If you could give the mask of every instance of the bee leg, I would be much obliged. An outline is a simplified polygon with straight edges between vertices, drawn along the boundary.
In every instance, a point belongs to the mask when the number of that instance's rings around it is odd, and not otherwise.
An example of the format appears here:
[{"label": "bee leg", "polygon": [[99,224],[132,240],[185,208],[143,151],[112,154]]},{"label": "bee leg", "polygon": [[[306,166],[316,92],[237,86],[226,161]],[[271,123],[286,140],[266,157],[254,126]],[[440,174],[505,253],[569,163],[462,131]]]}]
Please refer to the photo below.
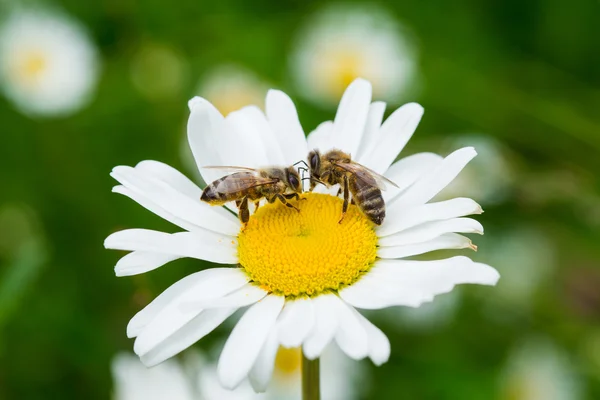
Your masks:
[{"label": "bee leg", "polygon": [[284,194],[283,196],[287,199],[293,199],[293,198],[297,200],[306,200],[306,198],[300,198],[300,195],[297,193],[293,193],[289,194]]},{"label": "bee leg", "polygon": [[348,177],[344,176],[343,181],[343,186],[344,200],[342,210],[342,214],[340,219],[338,223],[342,222],[348,209],[349,197]]},{"label": "bee leg", "polygon": [[283,204],[290,208],[293,208],[299,212],[300,212],[300,209],[299,209],[290,203],[288,203],[286,199],[283,195],[279,194],[277,194],[273,196],[272,200],[275,201],[275,199],[276,199],[280,200]]},{"label": "bee leg", "polygon": [[255,211],[256,212],[259,208],[260,204],[260,200],[259,200],[255,202],[254,201]]},{"label": "bee leg", "polygon": [[340,197],[338,196],[342,193],[342,189],[341,186],[338,190],[337,195],[336,193],[336,197]]},{"label": "bee leg", "polygon": [[[242,223],[245,224],[247,223],[249,219],[248,199],[249,198],[245,197],[238,203],[240,203],[238,207],[239,209],[239,218]],[[237,205],[237,200],[236,203]]]}]

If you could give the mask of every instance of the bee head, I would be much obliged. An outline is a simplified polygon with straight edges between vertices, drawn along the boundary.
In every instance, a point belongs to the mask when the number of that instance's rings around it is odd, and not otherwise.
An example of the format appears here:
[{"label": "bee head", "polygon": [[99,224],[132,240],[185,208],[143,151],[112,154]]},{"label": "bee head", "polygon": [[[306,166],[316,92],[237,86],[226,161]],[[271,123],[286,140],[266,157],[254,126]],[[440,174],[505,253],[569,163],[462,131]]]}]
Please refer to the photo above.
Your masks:
[{"label": "bee head", "polygon": [[302,192],[301,181],[300,177],[298,173],[294,167],[288,167],[286,170],[286,181],[288,185],[293,191],[297,193],[301,193]]},{"label": "bee head", "polygon": [[319,178],[320,164],[320,155],[317,149],[311,151],[308,156],[308,162],[310,167],[311,173],[311,175],[317,178]]}]

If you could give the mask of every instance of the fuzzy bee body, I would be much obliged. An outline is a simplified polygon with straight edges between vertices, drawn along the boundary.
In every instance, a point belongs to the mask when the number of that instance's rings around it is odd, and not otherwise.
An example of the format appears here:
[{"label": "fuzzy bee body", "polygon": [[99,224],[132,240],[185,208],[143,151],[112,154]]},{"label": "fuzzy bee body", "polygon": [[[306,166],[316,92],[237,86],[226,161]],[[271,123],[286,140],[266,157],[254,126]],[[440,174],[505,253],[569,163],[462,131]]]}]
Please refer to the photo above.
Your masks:
[{"label": "fuzzy bee body", "polygon": [[331,186],[339,184],[344,198],[341,222],[348,208],[349,197],[351,193],[353,202],[374,224],[381,225],[385,217],[385,203],[382,196],[381,189],[385,189],[385,182],[395,186],[393,182],[362,165],[351,160],[351,156],[339,150],[333,149],[321,155],[316,149],[309,153],[308,160],[312,180],[311,185],[311,191],[318,182]]},{"label": "fuzzy bee body", "polygon": [[242,223],[247,223],[249,219],[248,203],[253,202],[257,209],[263,197],[270,203],[279,200],[288,207],[298,209],[286,200],[294,198],[298,199],[301,192],[300,178],[297,171],[293,167],[283,168],[274,167],[262,169],[256,169],[241,167],[203,167],[206,168],[236,171],[216,180],[207,186],[202,192],[201,200],[212,205],[223,205],[234,200],[239,210],[239,217]]},{"label": "fuzzy bee body", "polygon": [[373,222],[378,225],[381,225],[386,214],[385,211],[385,205],[381,190],[376,186],[370,185],[359,179],[354,176],[349,178],[348,187],[356,204],[363,213]]}]

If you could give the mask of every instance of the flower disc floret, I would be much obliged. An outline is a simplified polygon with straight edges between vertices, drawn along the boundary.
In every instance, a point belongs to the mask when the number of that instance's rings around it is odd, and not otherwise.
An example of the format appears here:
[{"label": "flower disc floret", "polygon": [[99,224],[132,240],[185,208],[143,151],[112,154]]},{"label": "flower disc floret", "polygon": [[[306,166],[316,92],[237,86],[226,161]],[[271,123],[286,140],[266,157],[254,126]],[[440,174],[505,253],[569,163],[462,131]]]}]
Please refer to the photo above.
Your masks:
[{"label": "flower disc floret", "polygon": [[251,218],[238,237],[238,254],[240,265],[254,282],[269,292],[290,297],[315,296],[324,292],[337,291],[357,281],[361,275],[370,269],[376,259],[377,249],[377,236],[370,221],[354,205],[350,205],[344,219],[340,222],[342,200],[334,196],[311,193],[302,195],[302,200],[292,201],[300,210],[299,212],[278,202],[262,206]]}]

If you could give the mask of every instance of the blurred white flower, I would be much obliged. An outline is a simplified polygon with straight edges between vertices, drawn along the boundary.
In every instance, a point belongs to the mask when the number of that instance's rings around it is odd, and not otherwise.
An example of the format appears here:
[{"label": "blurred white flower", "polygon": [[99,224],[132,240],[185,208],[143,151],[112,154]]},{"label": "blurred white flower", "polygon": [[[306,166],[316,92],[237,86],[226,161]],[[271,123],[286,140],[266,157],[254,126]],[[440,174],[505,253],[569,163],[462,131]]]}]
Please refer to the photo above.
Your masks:
[{"label": "blurred white flower", "polygon": [[512,400],[577,400],[583,398],[581,382],[571,366],[566,354],[547,341],[536,339],[530,339],[516,348],[510,356],[501,379],[500,387],[501,399]]},{"label": "blurred white flower", "polygon": [[463,173],[459,176],[440,193],[439,199],[445,199],[457,197],[458,195],[472,198],[484,205],[496,204],[501,203],[509,197],[513,182],[513,173],[505,150],[499,142],[490,136],[478,134],[469,134],[456,137],[449,141],[449,149],[458,146],[463,146],[468,143],[476,148],[481,157],[477,157],[469,166],[465,168]]},{"label": "blurred white flower", "polygon": [[186,83],[188,69],[184,59],[177,51],[165,45],[149,43],[142,46],[135,55],[132,61],[131,70],[132,81],[137,90],[148,99],[153,100],[173,96],[180,92]]},{"label": "blurred white flower", "polygon": [[335,105],[345,88],[359,76],[372,82],[374,96],[384,101],[397,102],[416,86],[416,52],[409,36],[387,11],[370,6],[366,7],[353,7],[346,5],[339,5],[325,9],[308,19],[298,34],[290,62],[291,73],[300,93],[310,100],[323,105]]},{"label": "blurred white flower", "polygon": [[242,108],[249,105],[255,105],[263,108],[265,96],[269,88],[267,84],[263,82],[252,72],[240,66],[230,65],[222,65],[212,69],[204,75],[198,86],[197,93],[200,96],[208,100],[225,116],[231,112]]},{"label": "blurred white flower", "polygon": [[84,29],[79,23],[64,15],[50,12],[20,10],[12,13],[4,22],[0,30],[0,88],[8,99],[12,101],[17,109],[30,116],[64,116],[74,113],[88,103],[97,80],[99,69],[97,51]]},{"label": "blurred white flower", "polygon": [[[510,232],[488,233],[489,237],[485,237],[480,240],[486,249],[485,259],[497,266],[503,277],[497,286],[494,296],[487,297],[487,303],[491,306],[506,308],[517,310],[509,314],[490,311],[489,315],[496,319],[509,317],[516,314],[520,314],[529,310],[533,303],[533,297],[540,286],[552,276],[556,268],[556,259],[553,245],[544,232],[533,227],[525,226],[513,226]],[[484,244],[494,243],[493,248]]]},{"label": "blurred white flower", "polygon": [[[136,356],[122,353],[116,356],[112,364],[114,383],[114,400],[197,400],[301,400],[301,353],[299,348],[286,349],[281,346],[275,359],[273,378],[269,387],[265,393],[256,394],[246,379],[234,390],[225,389],[220,385],[217,374],[217,366],[196,352],[186,355],[184,364],[172,358],[155,367],[149,368],[145,367]],[[369,379],[364,370],[364,364],[356,363],[346,357],[336,346],[332,345],[326,349],[321,360],[322,400],[352,400],[357,398],[369,384]]]},{"label": "blurred white flower", "polygon": [[169,360],[155,367],[148,368],[141,363],[138,357],[123,353],[117,355],[112,361],[112,371],[114,382],[113,400],[197,400],[193,379],[186,372],[183,366],[175,359]]},{"label": "blurred white flower", "polygon": [[[253,390],[248,381],[244,381],[238,388],[232,391],[223,388],[219,383],[217,375],[217,366],[213,364],[206,366],[200,374],[199,389],[203,400],[301,400],[301,353],[300,348],[292,348],[288,349],[280,347],[275,360],[273,378],[266,392],[257,394]],[[321,358],[321,399],[326,400],[352,400],[357,398],[369,384],[369,380],[364,369],[364,364],[354,362],[341,352],[339,348],[332,344],[326,349]]]}]

